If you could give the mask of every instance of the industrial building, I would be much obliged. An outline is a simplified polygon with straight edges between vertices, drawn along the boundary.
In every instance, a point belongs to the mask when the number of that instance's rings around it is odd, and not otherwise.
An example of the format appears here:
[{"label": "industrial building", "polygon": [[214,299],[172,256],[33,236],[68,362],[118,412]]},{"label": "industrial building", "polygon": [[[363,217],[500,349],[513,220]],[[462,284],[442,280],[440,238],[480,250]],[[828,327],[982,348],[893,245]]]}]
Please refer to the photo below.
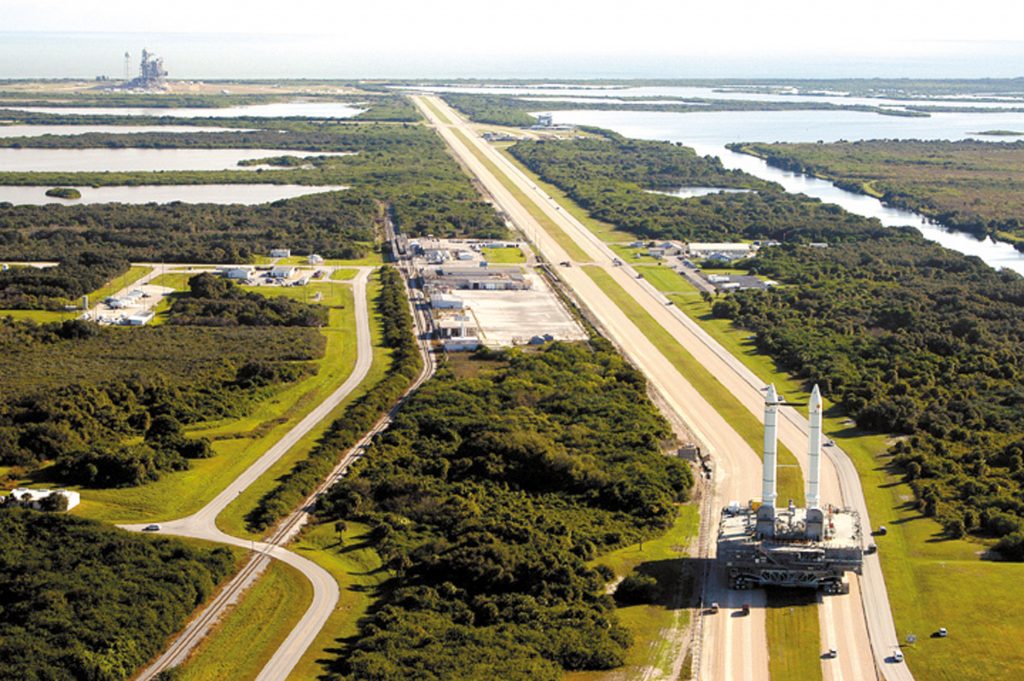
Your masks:
[{"label": "industrial building", "polygon": [[708,243],[694,242],[688,244],[687,249],[691,257],[700,258],[704,258],[723,261],[729,261],[747,258],[752,254],[753,248],[752,244],[738,243]]},{"label": "industrial building", "polygon": [[430,294],[455,290],[477,290],[500,291],[527,290],[531,288],[532,284],[519,267],[461,266],[428,267],[423,270],[424,289]]},{"label": "industrial building", "polygon": [[770,586],[821,589],[827,593],[844,593],[849,589],[843,578],[847,571],[861,574],[863,559],[862,534],[859,514],[851,509],[820,505],[819,491],[822,432],[822,404],[818,386],[813,388],[809,406],[809,465],[806,509],[795,507],[792,501],[784,508],[776,508],[777,430],[777,411],[783,403],[772,384],[766,391],[762,496],[760,504],[751,501],[746,507],[732,501],[722,512],[718,540],[718,562],[728,573],[730,587],[737,589]]},{"label": "industrial building", "polygon": [[291,257],[291,250],[284,248],[279,248],[275,249],[272,249],[269,254],[270,258],[286,258]]}]

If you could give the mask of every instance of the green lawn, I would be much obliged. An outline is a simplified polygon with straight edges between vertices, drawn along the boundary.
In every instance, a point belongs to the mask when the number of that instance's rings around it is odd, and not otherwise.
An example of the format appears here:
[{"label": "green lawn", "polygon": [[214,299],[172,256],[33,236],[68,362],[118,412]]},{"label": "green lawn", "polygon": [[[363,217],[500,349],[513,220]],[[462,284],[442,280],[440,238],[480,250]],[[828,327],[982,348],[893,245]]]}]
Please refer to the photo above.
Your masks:
[{"label": "green lawn", "polygon": [[[355,362],[354,313],[351,288],[340,285],[320,284],[324,292],[323,304],[343,304],[345,309],[331,308],[329,325],[321,331],[327,338],[326,352],[315,375],[279,390],[258,404],[246,418],[207,424],[190,432],[211,438],[215,454],[212,458],[192,461],[189,470],[165,475],[157,482],[131,488],[83,490],[83,503],[73,512],[84,516],[112,522],[158,521],[181,517],[197,510],[215,496],[230,480],[234,479],[313,408],[346,379]],[[305,287],[267,288],[268,294],[306,296]]]},{"label": "green lawn", "polygon": [[383,264],[383,255],[379,252],[371,250],[365,257],[357,259],[339,259],[325,258],[323,262],[316,265],[309,265],[308,256],[293,256],[286,258],[275,259],[265,258],[258,258],[262,261],[256,264],[267,264],[271,262],[275,262],[279,265],[299,265],[312,267],[316,267],[320,265],[327,266],[353,267],[368,266],[379,266]]},{"label": "green lawn", "polygon": [[315,562],[334,576],[340,588],[340,599],[327,623],[288,678],[294,681],[311,681],[327,671],[326,662],[336,658],[339,644],[357,633],[358,623],[376,599],[379,587],[391,575],[382,567],[380,556],[367,544],[369,527],[359,523],[348,522],[340,543],[333,524],[317,525],[303,535],[300,541],[290,548],[297,553]]},{"label": "green lawn", "polygon": [[333,271],[330,276],[330,280],[342,280],[340,281],[350,280],[354,278],[358,275],[359,271],[358,269],[350,268],[340,268]]},{"label": "green lawn", "polygon": [[[763,446],[763,424],[745,407],[665,329],[602,268],[595,266],[585,266],[584,270],[694,387],[760,456]],[[786,500],[792,498],[799,506],[804,502],[804,489],[802,475],[795,456],[779,442],[778,490],[780,499]]]},{"label": "green lawn", "polygon": [[460,138],[465,145],[498,180],[541,226],[566,252],[570,258],[579,262],[585,262],[591,260],[584,250],[547,215],[533,199],[520,190],[518,186],[482,152],[459,130],[453,129],[454,133]]},{"label": "green lawn", "polygon": [[504,247],[502,248],[483,248],[482,253],[484,257],[488,262],[496,264],[526,264],[526,256],[520,248],[516,247]]},{"label": "green lawn", "polygon": [[[367,375],[359,386],[338,406],[293,447],[261,477],[239,495],[217,518],[217,527],[230,534],[245,538],[259,538],[265,533],[252,533],[246,528],[245,517],[257,504],[260,498],[275,487],[279,478],[289,472],[296,463],[306,457],[333,421],[344,416],[346,410],[351,403],[376,386],[385,375],[390,365],[391,350],[383,346],[382,321],[379,315],[375,313],[371,315],[371,337],[373,345],[373,362]],[[340,332],[338,342],[343,343],[342,362],[350,368],[355,363],[355,327],[352,319],[352,327]],[[372,311],[376,309],[372,303],[379,291],[376,274],[367,289]],[[335,285],[334,289],[351,294],[351,289]],[[332,314],[340,312],[332,309]]]},{"label": "green lawn", "polygon": [[[940,525],[912,509],[913,491],[884,466],[889,437],[858,430],[845,415],[826,401],[825,432],[850,456],[859,471],[873,525],[887,525],[889,534],[876,540],[900,639],[915,633],[919,642],[904,649],[913,672],[920,680],[975,680],[1009,678],[1024,665],[1024,650],[1014,642],[1024,639],[1024,620],[1006,595],[1017,592],[1024,577],[1024,565],[979,560],[979,554],[988,547],[978,540],[942,540]],[[773,382],[788,399],[805,403],[809,395],[803,382],[782,370],[770,357],[758,353],[747,331],[734,327],[730,321],[711,318],[709,306],[681,276],[662,267],[666,281],[648,277],[655,286],[665,285],[685,292],[668,296],[687,314],[765,382]],[[951,631],[949,639],[932,639],[929,634],[942,625]],[[954,643],[954,632],[961,634]],[[797,408],[806,415],[806,407]]]},{"label": "green lawn", "polygon": [[[687,560],[687,549],[698,531],[699,509],[692,504],[678,506],[679,513],[672,528],[656,539],[625,547],[595,559],[592,564],[602,564],[613,568],[617,577],[624,577],[637,568],[656,576],[665,593],[664,602],[651,605],[638,605],[615,608],[620,620],[633,634],[634,641],[627,652],[624,666],[608,672],[577,672],[565,674],[566,681],[609,681],[613,679],[641,677],[645,668],[653,666],[664,674],[670,673],[678,651],[679,640],[671,635],[674,626],[678,634],[688,623],[689,615],[688,607],[692,589],[692,580],[696,566]],[[683,607],[676,607],[671,601],[671,595],[677,596],[683,591]]]},{"label": "green lawn", "polygon": [[820,631],[817,613],[817,598],[814,592],[795,590],[767,590],[766,628],[769,647],[769,670],[772,681],[815,681],[822,679]]},{"label": "green lawn", "polygon": [[268,566],[266,571],[214,628],[180,669],[179,681],[218,681],[229,679],[240,681],[255,678],[296,624],[312,600],[312,585],[302,573],[290,566],[275,560]]}]

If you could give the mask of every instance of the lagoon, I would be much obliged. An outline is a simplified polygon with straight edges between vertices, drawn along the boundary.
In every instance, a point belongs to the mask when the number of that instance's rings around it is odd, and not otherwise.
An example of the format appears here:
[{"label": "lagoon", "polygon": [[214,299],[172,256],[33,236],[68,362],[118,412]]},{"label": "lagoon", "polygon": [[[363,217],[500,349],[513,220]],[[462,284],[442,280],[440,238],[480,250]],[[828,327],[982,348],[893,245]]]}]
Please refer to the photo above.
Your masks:
[{"label": "lagoon", "polygon": [[344,152],[318,152],[291,150],[247,149],[190,149],[120,148],[116,149],[96,148],[73,149],[1,148],[0,153],[0,172],[83,172],[182,171],[255,170],[263,166],[238,166],[238,161],[289,155],[298,157],[321,156],[342,156],[351,154]]}]

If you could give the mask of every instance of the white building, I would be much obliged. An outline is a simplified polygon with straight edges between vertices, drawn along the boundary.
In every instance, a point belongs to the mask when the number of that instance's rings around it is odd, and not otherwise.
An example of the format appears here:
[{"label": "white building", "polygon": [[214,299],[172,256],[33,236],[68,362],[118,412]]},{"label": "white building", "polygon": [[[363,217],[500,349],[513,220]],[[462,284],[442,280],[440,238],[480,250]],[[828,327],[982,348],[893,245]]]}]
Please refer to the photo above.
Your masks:
[{"label": "white building", "polygon": [[551,127],[553,124],[553,114],[549,113],[542,113],[537,115],[537,120],[536,127]]},{"label": "white building", "polygon": [[39,510],[41,501],[53,494],[64,496],[67,500],[67,511],[80,504],[80,495],[78,492],[61,489],[60,490],[40,489],[16,488],[11,493],[12,498],[23,505]]},{"label": "white building", "polygon": [[276,279],[287,279],[292,276],[296,269],[295,267],[289,266],[275,266],[270,271],[270,277]]},{"label": "white building", "polygon": [[688,251],[692,257],[703,257],[707,258],[713,256],[720,260],[727,261],[742,259],[751,256],[753,248],[752,245],[743,243],[701,243],[696,242],[688,244]]},{"label": "white building", "polygon": [[233,267],[222,270],[223,275],[228,279],[235,280],[244,280],[249,278],[252,274],[252,267]]},{"label": "white building", "polygon": [[465,307],[463,299],[450,294],[440,293],[436,293],[430,297],[430,303],[432,308],[437,309],[450,309],[461,310]]},{"label": "white building", "polygon": [[155,313],[152,311],[148,311],[129,316],[125,320],[125,324],[129,326],[143,326],[147,324],[155,317]]},{"label": "white building", "polygon": [[279,248],[277,249],[272,249],[269,254],[271,258],[284,258],[291,257],[291,253],[290,249]]}]

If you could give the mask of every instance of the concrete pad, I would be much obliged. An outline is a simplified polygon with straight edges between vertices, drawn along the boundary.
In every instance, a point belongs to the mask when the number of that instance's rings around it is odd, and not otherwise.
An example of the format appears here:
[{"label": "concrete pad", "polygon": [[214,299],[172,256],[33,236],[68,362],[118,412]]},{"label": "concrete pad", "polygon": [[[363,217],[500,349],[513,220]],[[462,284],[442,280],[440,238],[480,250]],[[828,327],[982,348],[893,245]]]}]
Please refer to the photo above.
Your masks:
[{"label": "concrete pad", "polygon": [[490,346],[506,346],[528,343],[532,336],[550,334],[556,339],[574,341],[587,339],[586,333],[565,308],[543,278],[528,271],[526,275],[533,283],[531,290],[515,291],[460,290],[453,293],[465,301],[480,328],[481,341]]}]

